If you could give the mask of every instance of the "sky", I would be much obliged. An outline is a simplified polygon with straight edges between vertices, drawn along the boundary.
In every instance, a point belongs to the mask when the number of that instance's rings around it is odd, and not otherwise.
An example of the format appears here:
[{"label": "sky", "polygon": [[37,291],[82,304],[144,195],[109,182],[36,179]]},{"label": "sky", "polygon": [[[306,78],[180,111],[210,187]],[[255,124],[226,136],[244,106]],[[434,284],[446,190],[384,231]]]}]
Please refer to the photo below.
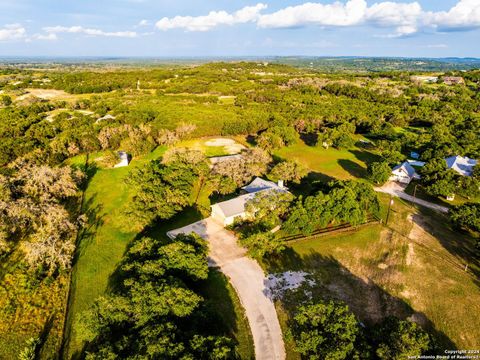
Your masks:
[{"label": "sky", "polygon": [[391,0],[322,0],[318,1],[288,0],[24,0],[0,0],[0,56],[33,56],[158,57],[283,56],[294,55],[317,56],[379,56],[412,57],[480,57],[480,0],[421,0],[413,1]]}]

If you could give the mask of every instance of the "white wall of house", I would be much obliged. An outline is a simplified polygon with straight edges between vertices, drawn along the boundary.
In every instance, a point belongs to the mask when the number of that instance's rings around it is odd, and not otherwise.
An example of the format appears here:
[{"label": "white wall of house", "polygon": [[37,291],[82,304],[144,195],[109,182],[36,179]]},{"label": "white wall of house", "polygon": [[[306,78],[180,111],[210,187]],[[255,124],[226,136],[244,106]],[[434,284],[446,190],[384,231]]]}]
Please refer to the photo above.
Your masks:
[{"label": "white wall of house", "polygon": [[402,174],[393,174],[389,179],[390,181],[394,181],[402,183],[409,184],[411,181],[413,179],[408,176],[403,174]]}]

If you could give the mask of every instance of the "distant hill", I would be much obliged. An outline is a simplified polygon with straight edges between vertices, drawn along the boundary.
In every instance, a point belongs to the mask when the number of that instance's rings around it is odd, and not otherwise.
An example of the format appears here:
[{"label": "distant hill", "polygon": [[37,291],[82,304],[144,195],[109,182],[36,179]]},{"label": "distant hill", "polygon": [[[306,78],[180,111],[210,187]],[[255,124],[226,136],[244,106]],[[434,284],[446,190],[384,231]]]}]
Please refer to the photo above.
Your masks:
[{"label": "distant hill", "polygon": [[273,61],[294,66],[328,72],[345,71],[357,72],[362,71],[380,72],[387,71],[438,71],[461,70],[468,70],[480,68],[480,58],[399,58],[365,57],[278,57]]},{"label": "distant hill", "polygon": [[226,62],[247,61],[267,62],[283,64],[303,68],[309,68],[316,71],[329,72],[336,72],[340,71],[353,72],[417,71],[424,71],[428,72],[437,71],[462,70],[480,69],[480,58],[458,58],[454,57],[444,58],[403,58],[381,57],[309,57],[305,56],[259,57],[252,56],[238,57],[188,57],[168,58],[116,57],[0,57],[0,67],[10,66],[24,68],[62,66],[78,66],[82,67],[89,66],[95,67],[110,66],[122,66],[129,67],[175,65],[195,65],[212,62],[222,61]]}]

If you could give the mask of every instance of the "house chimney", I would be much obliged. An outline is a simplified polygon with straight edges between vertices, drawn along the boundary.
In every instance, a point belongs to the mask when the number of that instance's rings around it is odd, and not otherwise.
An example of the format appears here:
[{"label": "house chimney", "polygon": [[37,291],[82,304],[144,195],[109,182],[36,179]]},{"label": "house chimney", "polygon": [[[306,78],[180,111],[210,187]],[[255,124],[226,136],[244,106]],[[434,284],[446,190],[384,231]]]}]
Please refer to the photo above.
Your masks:
[{"label": "house chimney", "polygon": [[284,181],[282,180],[278,180],[277,185],[279,186],[277,187],[283,188],[284,186]]}]

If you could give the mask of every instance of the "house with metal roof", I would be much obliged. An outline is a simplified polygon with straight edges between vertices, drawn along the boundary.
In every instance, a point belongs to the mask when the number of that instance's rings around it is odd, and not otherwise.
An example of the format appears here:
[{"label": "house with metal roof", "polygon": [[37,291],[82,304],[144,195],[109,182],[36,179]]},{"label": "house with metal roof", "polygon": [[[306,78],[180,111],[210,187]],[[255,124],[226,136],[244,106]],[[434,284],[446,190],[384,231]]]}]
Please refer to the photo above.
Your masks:
[{"label": "house with metal roof", "polygon": [[418,175],[415,169],[410,163],[406,161],[399,165],[395,166],[392,170],[392,174],[389,179],[389,180],[407,184],[411,182],[414,179],[420,179],[420,175]]},{"label": "house with metal roof", "polygon": [[230,200],[218,203],[211,206],[212,213],[211,217],[226,226],[233,224],[236,219],[246,219],[248,215],[245,210],[247,202],[255,197],[257,193],[264,191],[289,191],[283,186],[283,182],[279,181],[279,184],[256,177],[250,184],[242,188],[246,193]]},{"label": "house with metal roof", "polygon": [[448,169],[451,169],[463,176],[471,176],[473,172],[473,168],[477,165],[477,160],[466,157],[458,156],[452,156],[445,159]]}]

